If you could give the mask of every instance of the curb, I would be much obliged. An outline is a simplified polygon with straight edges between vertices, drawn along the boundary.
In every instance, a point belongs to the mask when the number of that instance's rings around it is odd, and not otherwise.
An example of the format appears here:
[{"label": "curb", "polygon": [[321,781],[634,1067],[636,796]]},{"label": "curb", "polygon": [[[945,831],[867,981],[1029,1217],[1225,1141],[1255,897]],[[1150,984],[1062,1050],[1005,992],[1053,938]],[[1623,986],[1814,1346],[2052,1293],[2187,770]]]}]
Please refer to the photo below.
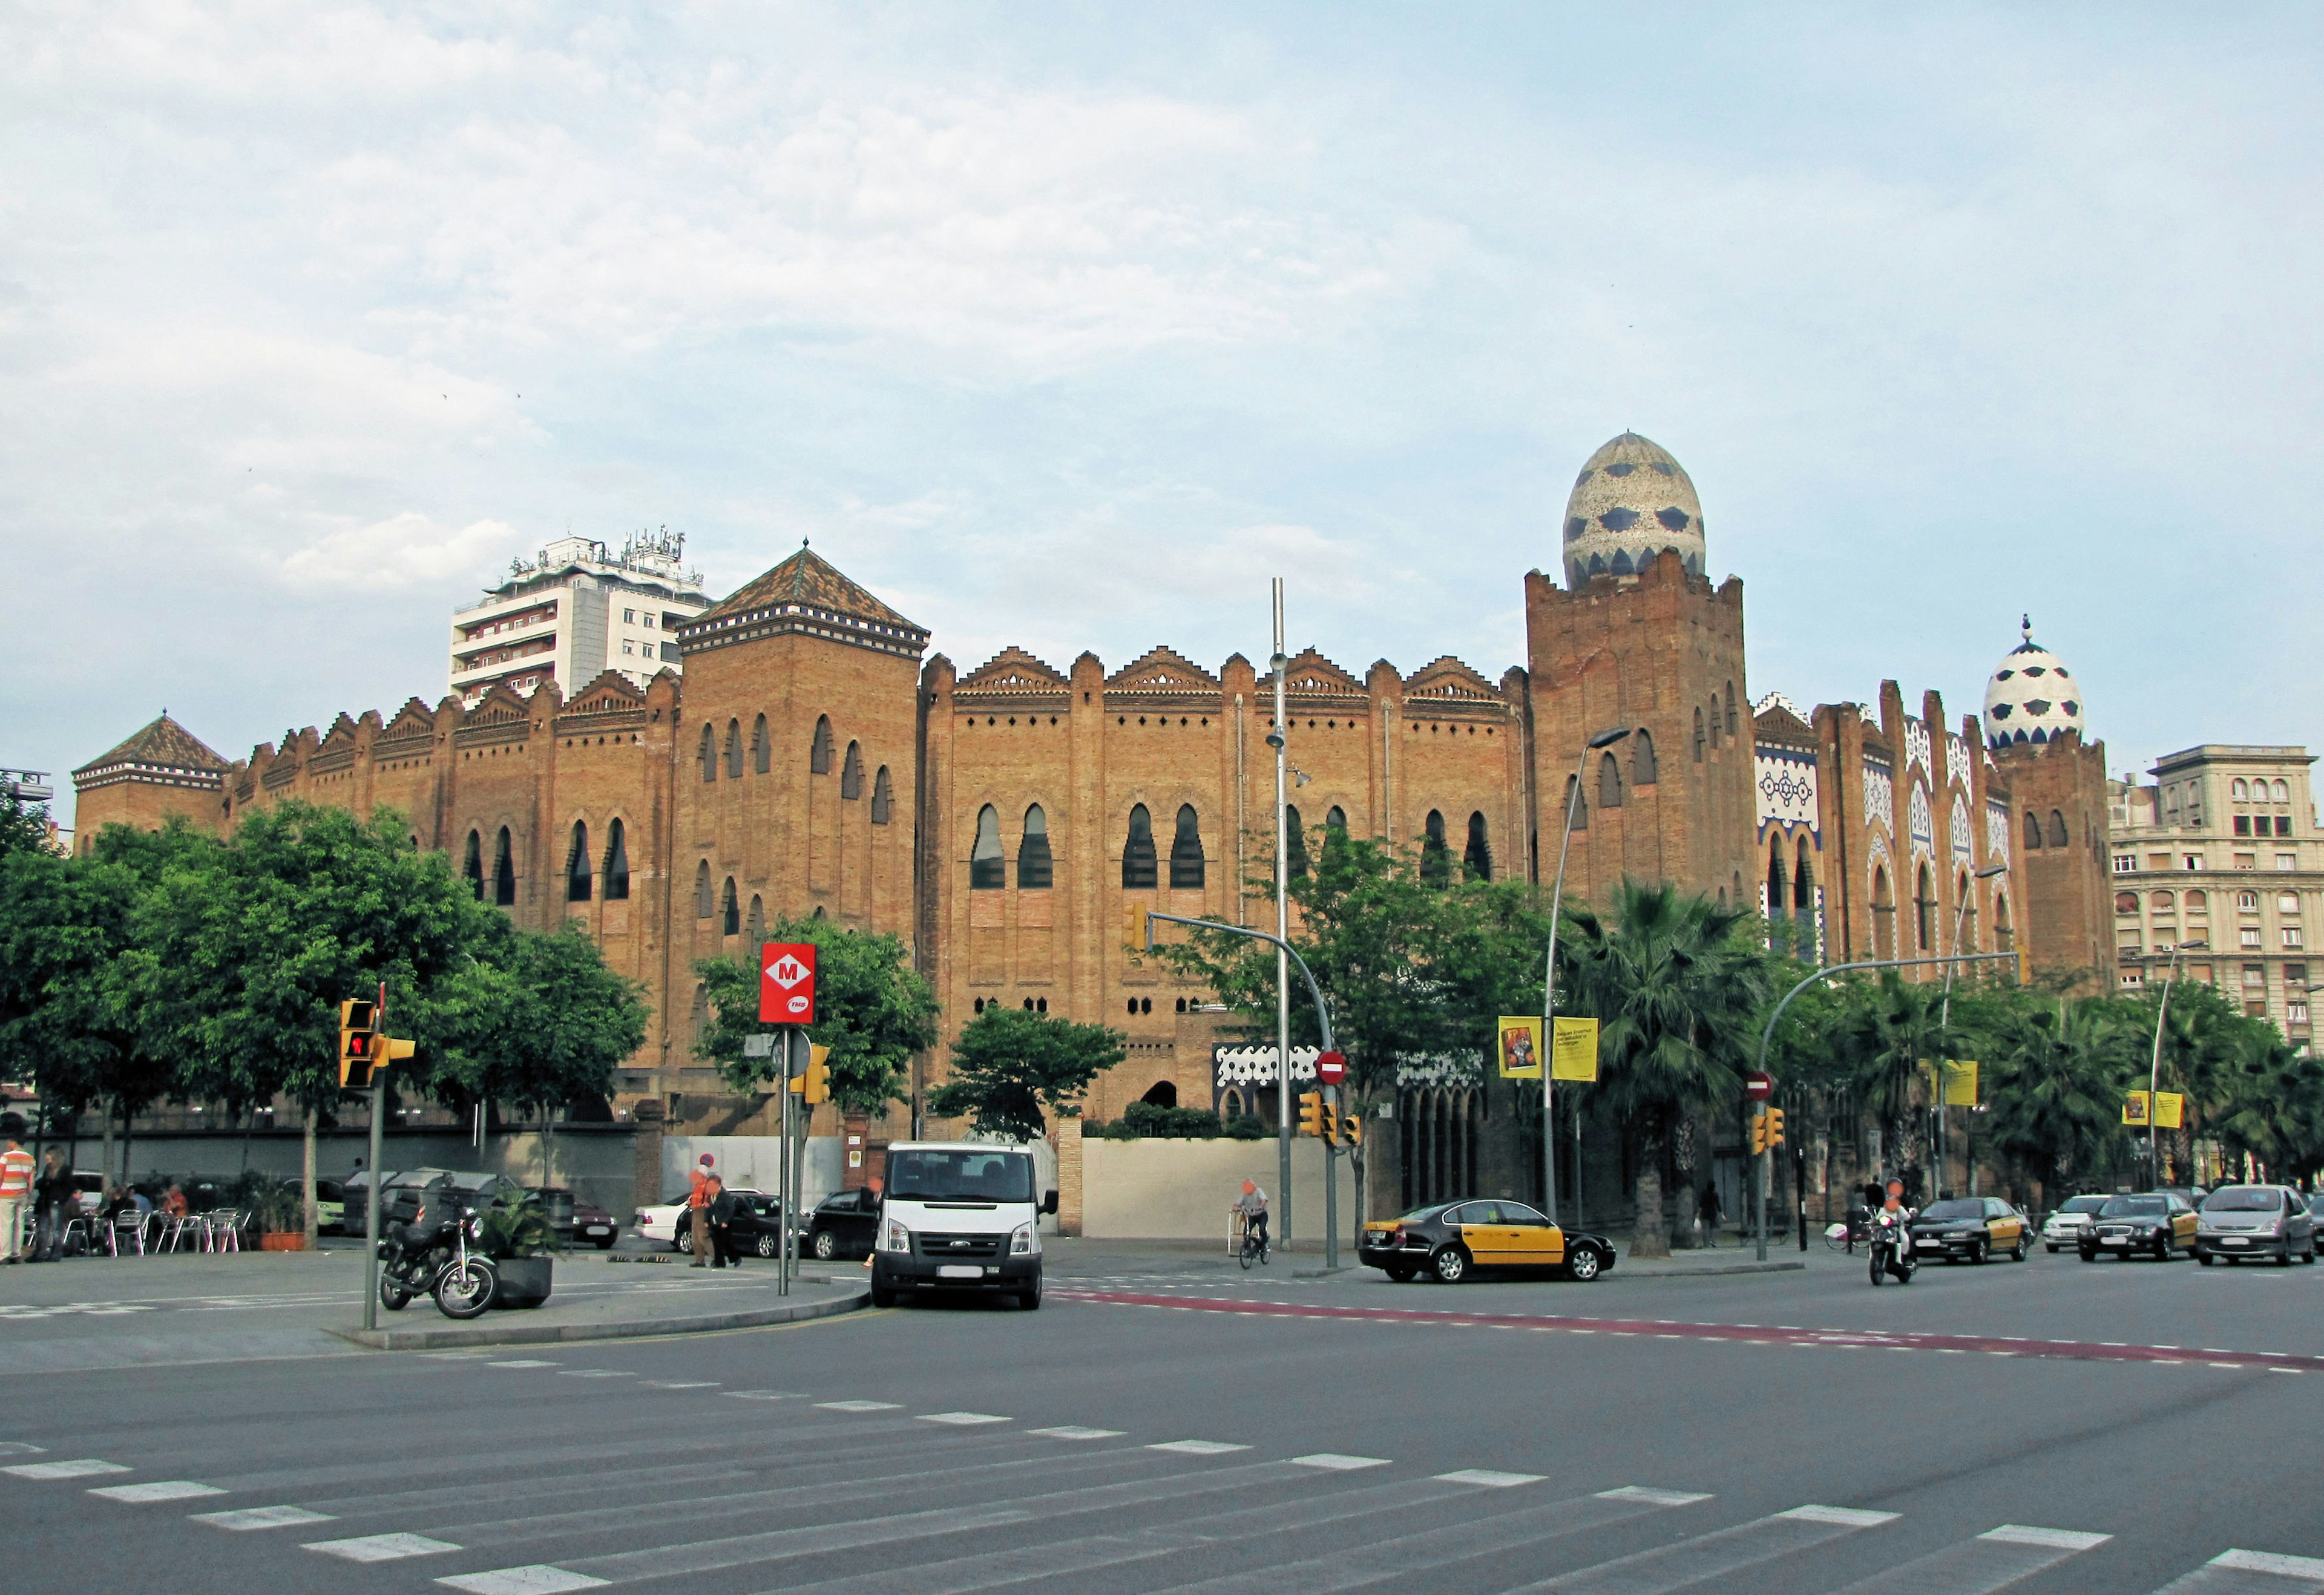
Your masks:
[{"label": "curb", "polygon": [[327,1326],[327,1332],[363,1346],[383,1351],[420,1351],[484,1346],[547,1344],[706,1332],[809,1321],[855,1311],[869,1303],[869,1285],[860,1285],[853,1290],[820,1301],[695,1316],[609,1323],[555,1324],[513,1324],[504,1327],[453,1326],[421,1329],[364,1330]]}]

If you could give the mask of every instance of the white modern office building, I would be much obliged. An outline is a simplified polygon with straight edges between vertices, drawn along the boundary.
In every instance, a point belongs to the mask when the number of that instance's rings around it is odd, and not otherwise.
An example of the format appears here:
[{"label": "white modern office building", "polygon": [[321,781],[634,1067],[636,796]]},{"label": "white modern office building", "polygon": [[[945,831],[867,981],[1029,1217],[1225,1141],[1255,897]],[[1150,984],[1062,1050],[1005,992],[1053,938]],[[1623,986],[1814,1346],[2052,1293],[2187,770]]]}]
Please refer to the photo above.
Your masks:
[{"label": "white modern office building", "polygon": [[683,536],[661,531],[632,534],[616,555],[603,541],[570,537],[550,543],[530,562],[512,560],[509,576],[473,605],[455,613],[451,627],[449,685],[470,706],[503,681],[522,696],[554,680],[569,695],[612,667],[641,686],[661,668],[681,671],[676,629],[710,605],[698,575],[683,567]]}]

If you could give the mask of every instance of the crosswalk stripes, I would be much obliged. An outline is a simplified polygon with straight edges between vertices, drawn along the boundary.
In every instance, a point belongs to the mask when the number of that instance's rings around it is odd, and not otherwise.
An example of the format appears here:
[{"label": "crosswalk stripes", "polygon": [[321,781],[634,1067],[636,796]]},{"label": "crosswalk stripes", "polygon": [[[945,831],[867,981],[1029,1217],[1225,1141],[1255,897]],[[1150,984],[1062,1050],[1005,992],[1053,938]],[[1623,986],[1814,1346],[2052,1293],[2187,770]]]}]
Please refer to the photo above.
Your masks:
[{"label": "crosswalk stripes", "polygon": [[251,1531],[304,1526],[335,1520],[332,1515],[293,1506],[272,1506],[263,1507],[217,1511],[194,1514],[190,1520],[233,1531]]},{"label": "crosswalk stripes", "polygon": [[151,1503],[173,1501],[228,1493],[217,1486],[192,1480],[162,1480],[92,1489],[87,1492],[89,1496],[126,1503]]},{"label": "crosswalk stripes", "polygon": [[2155,1595],[2310,1595],[2324,1589],[2324,1560],[2230,1549],[2164,1587]]},{"label": "crosswalk stripes", "polygon": [[392,1533],[305,1544],[304,1549],[364,1564],[460,1551],[461,1545],[412,1533]]},{"label": "crosswalk stripes", "polygon": [[1897,1514],[1808,1505],[1526,1585],[1527,1590],[1570,1592],[1573,1595],[1661,1595],[1893,1521]]},{"label": "crosswalk stripes", "polygon": [[1988,1595],[2108,1541],[2107,1535],[2005,1525],[1972,1538],[1892,1567],[1837,1591],[1833,1595]]},{"label": "crosswalk stripes", "polygon": [[78,1459],[41,1463],[21,1464],[0,1468],[0,1473],[25,1480],[48,1480],[87,1477],[131,1471],[123,1465],[95,1459]]}]

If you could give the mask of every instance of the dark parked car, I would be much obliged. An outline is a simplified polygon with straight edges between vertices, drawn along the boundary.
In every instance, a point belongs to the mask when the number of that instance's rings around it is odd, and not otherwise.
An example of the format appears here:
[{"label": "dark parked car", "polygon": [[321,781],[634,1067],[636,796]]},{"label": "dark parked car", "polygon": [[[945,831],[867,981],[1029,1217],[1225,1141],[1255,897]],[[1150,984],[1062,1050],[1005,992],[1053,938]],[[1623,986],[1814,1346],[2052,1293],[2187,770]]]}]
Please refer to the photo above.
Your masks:
[{"label": "dark parked car", "polygon": [[1482,1199],[1424,1206],[1396,1220],[1366,1223],[1360,1243],[1359,1258],[1365,1266],[1380,1268],[1397,1283],[1406,1283],[1425,1271],[1443,1284],[1458,1283],[1478,1269],[1557,1268],[1577,1279],[1589,1281],[1614,1265],[1615,1252],[1611,1240],[1598,1234],[1567,1233],[1532,1207],[1508,1199]]},{"label": "dark parked car", "polygon": [[2021,1263],[2026,1258],[2031,1222],[2002,1198],[1985,1196],[1950,1199],[1932,1203],[1914,1215],[1908,1226],[1914,1255],[1924,1258],[1943,1255],[1949,1261],[1964,1259],[1979,1265],[1996,1253],[2006,1253]]},{"label": "dark parked car", "polygon": [[2080,1238],[2078,1249],[2083,1261],[2093,1262],[2103,1252],[2126,1259],[2134,1252],[2168,1262],[2179,1249],[2192,1250],[2196,1245],[2197,1214],[2185,1198],[2169,1191],[2111,1196]]},{"label": "dark parked car", "polygon": [[[779,1196],[753,1190],[736,1187],[726,1193],[733,1198],[733,1212],[729,1226],[729,1239],[735,1255],[752,1254],[771,1259],[780,1252],[781,1205]],[[690,1254],[693,1250],[691,1226],[682,1225],[677,1231],[677,1249]]]},{"label": "dark parked car", "polygon": [[825,1198],[810,1214],[800,1249],[823,1260],[869,1257],[874,1243],[880,1208],[879,1195],[868,1190],[841,1192]]},{"label": "dark parked car", "polygon": [[2220,1186],[2207,1196],[2200,1206],[2195,1251],[2200,1261],[2207,1267],[2221,1257],[2232,1263],[2248,1257],[2271,1257],[2282,1267],[2296,1258],[2311,1265],[2317,1258],[2317,1222],[2311,1212],[2309,1199],[2292,1188],[2264,1184]]},{"label": "dark parked car", "polygon": [[617,1238],[618,1227],[613,1215],[602,1208],[579,1201],[567,1187],[532,1187],[530,1194],[540,1201],[549,1222],[560,1240],[567,1245],[587,1244],[609,1250]]}]

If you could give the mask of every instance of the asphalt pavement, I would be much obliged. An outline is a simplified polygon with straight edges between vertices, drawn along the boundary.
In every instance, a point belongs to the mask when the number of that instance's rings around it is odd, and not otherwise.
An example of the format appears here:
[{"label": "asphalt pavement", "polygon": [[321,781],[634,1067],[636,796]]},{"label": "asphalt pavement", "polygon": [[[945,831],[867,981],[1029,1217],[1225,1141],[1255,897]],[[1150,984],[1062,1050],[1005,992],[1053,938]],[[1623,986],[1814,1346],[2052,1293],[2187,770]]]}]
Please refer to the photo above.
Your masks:
[{"label": "asphalt pavement", "polygon": [[1859,1259],[1816,1251],[1803,1272],[1717,1276],[1398,1286],[1369,1271],[1305,1279],[1190,1252],[1107,1251],[1089,1243],[1055,1257],[1047,1305],[916,1305],[765,1330],[506,1354],[375,1353],[15,1376],[0,1445],[0,1532],[21,1574],[102,1590],[540,1592],[595,1588],[1149,1590],[1791,1590],[2218,1592],[2324,1590],[2324,1514],[2310,1491],[2324,1391],[2324,1269],[2034,1260],[1924,1268],[1911,1286],[1871,1289]]}]

